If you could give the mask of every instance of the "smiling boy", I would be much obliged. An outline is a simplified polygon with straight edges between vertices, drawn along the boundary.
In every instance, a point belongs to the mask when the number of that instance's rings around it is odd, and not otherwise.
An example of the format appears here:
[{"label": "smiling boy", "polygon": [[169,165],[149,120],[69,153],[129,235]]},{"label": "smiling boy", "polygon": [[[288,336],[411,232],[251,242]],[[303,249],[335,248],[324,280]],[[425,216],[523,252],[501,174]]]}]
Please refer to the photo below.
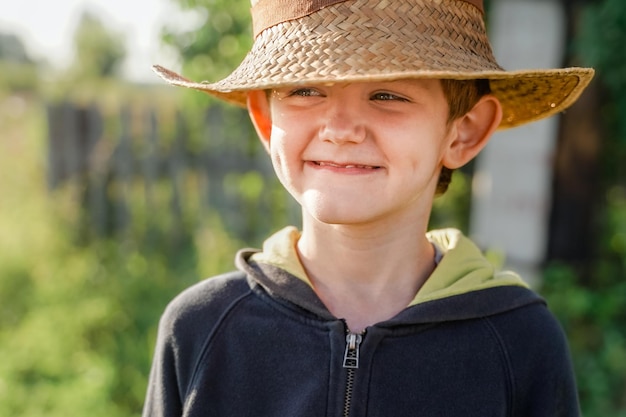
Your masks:
[{"label": "smiling boy", "polygon": [[262,250],[243,250],[236,256],[237,271],[206,280],[185,291],[170,303],[161,320],[144,416],[543,416],[578,416],[576,387],[564,334],[542,300],[514,273],[496,271],[469,239],[452,229],[426,232],[434,195],[446,190],[450,171],[463,166],[479,153],[495,130],[525,123],[560,112],[575,100],[594,74],[590,69],[537,70],[506,72],[494,61],[482,20],[481,0],[303,0],[299,1],[261,0],[252,7],[256,39],[250,54],[230,76],[215,84],[191,82],[161,67],[155,69],[170,83],[201,90],[246,107],[261,141],[267,150],[279,180],[302,207],[302,231],[289,227],[268,238]]},{"label": "smiling boy", "polygon": [[492,95],[482,97],[466,115],[448,122],[449,107],[439,80],[415,79],[409,80],[296,87],[273,90],[268,101],[265,92],[254,91],[249,94],[248,106],[259,136],[269,152],[278,177],[287,190],[302,205],[303,231],[297,243],[298,255],[317,294],[332,314],[345,320],[352,331],[361,332],[368,326],[391,318],[406,307],[435,267],[433,246],[426,236],[427,224],[442,165],[452,169],[463,165],[476,155],[501,120],[501,107]]}]

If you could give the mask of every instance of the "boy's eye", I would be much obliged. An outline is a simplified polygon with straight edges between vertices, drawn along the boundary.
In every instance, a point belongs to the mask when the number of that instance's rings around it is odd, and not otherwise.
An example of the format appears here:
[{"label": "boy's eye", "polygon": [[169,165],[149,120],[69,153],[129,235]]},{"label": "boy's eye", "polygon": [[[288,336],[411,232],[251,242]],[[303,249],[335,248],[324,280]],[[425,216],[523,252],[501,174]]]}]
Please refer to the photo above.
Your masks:
[{"label": "boy's eye", "polygon": [[305,88],[299,88],[292,90],[289,94],[289,96],[304,97],[308,97],[321,96],[320,92],[313,88],[309,88],[303,87]]},{"label": "boy's eye", "polygon": [[407,101],[407,99],[389,92],[378,92],[373,94],[371,98],[372,100],[387,101],[394,101],[392,100],[401,101]]}]

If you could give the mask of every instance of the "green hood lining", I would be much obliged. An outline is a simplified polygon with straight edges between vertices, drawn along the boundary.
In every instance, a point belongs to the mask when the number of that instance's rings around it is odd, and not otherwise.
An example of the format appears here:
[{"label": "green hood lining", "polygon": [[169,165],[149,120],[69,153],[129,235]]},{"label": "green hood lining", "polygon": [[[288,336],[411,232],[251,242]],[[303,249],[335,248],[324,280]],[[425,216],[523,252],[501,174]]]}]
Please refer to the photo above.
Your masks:
[{"label": "green hood lining", "polygon": [[[495,287],[510,286],[529,287],[518,274],[508,271],[498,271],[483,255],[477,246],[458,230],[450,228],[431,231],[427,234],[427,238],[443,255],[435,270],[415,296],[409,306],[420,304],[426,302]],[[289,226],[274,234],[263,243],[263,251],[253,254],[250,260],[259,263],[275,266],[302,280],[312,288],[311,282],[298,256],[296,249],[296,244],[301,235],[300,231],[293,226]]]}]

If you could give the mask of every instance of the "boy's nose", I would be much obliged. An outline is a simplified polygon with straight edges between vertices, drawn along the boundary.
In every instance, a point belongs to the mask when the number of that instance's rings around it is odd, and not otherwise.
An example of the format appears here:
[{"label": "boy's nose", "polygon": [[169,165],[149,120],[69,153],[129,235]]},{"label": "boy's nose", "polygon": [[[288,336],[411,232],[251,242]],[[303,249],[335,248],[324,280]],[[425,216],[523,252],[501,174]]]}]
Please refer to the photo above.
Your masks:
[{"label": "boy's nose", "polygon": [[320,129],[319,135],[321,140],[331,142],[336,144],[351,143],[360,143],[366,138],[366,128],[359,110],[342,102],[338,102],[330,106],[327,112],[325,120]]}]

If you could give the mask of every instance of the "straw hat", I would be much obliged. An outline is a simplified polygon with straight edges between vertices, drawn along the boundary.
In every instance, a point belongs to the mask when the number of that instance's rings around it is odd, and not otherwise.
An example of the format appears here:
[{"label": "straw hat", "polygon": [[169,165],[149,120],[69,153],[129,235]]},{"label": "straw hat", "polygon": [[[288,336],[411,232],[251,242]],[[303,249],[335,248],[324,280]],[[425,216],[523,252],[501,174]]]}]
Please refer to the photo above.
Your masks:
[{"label": "straw hat", "polygon": [[389,80],[412,78],[489,79],[492,92],[501,102],[504,113],[500,128],[508,128],[550,116],[567,108],[575,101],[593,77],[593,68],[545,69],[506,71],[495,61],[484,25],[482,0],[252,0],[252,16],[255,40],[252,48],[243,61],[228,77],[215,83],[191,81],[163,67],[155,66],[154,70],[170,84],[201,90],[224,100],[246,106],[246,91],[275,88],[301,84]]}]

